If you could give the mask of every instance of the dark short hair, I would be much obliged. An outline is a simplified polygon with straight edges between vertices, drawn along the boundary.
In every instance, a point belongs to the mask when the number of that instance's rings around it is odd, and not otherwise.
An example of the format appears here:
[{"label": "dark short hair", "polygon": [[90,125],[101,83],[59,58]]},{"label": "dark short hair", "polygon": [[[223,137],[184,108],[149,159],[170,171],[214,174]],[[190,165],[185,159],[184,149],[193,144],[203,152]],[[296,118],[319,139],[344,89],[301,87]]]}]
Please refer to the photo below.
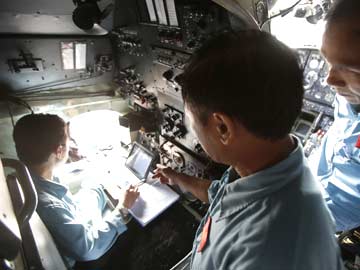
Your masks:
[{"label": "dark short hair", "polygon": [[255,30],[248,30],[239,32],[226,32],[218,35],[201,48],[190,61],[183,74],[181,79],[183,99],[197,115],[201,121],[205,124],[211,112],[221,112],[240,121],[252,134],[265,139],[276,140],[282,138],[288,134],[301,110],[303,95],[303,76],[296,57],[295,53],[268,33]]},{"label": "dark short hair", "polygon": [[65,143],[67,136],[67,125],[63,119],[56,115],[48,114],[29,114],[18,120],[14,128],[13,137],[18,157],[21,161],[28,165],[37,165],[46,162],[51,154],[56,150],[58,146]]},{"label": "dark short hair", "polygon": [[336,0],[332,5],[330,9],[326,15],[325,18],[328,24],[332,24],[334,22],[341,20],[346,20],[359,19],[360,21],[360,1],[358,0]]}]

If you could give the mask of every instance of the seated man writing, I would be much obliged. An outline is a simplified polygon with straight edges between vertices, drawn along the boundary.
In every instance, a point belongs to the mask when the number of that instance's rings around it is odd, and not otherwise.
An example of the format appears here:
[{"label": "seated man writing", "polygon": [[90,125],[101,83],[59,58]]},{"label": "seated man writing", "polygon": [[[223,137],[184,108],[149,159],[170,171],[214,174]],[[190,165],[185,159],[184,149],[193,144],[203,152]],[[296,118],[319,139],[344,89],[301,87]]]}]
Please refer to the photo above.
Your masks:
[{"label": "seated man writing", "polygon": [[189,122],[204,149],[214,161],[232,166],[224,174],[221,180],[211,181],[188,176],[160,166],[155,174],[163,183],[176,184],[191,192],[201,200],[211,204],[200,225],[195,237],[192,253],[191,269],[226,269],[247,270],[254,269],[295,270],[343,269],[336,241],[333,221],[322,197],[318,184],[314,179],[305,160],[301,143],[297,138],[288,134],[301,110],[303,97],[302,74],[294,54],[290,49],[267,33],[253,30],[235,33],[231,32],[219,35],[198,51],[185,70],[182,79],[182,93]]},{"label": "seated man writing", "polygon": [[38,200],[37,212],[52,235],[61,253],[70,267],[74,265],[75,261],[85,261],[96,260],[107,252],[115,242],[120,234],[126,231],[125,219],[126,209],[131,207],[139,195],[137,188],[131,186],[125,193],[122,200],[118,205],[109,215],[102,217],[106,207],[107,198],[102,188],[92,188],[86,196],[89,209],[85,210],[54,174],[54,169],[62,164],[68,159],[69,145],[70,140],[68,126],[58,115],[42,114],[31,114],[23,117],[16,123],[13,135],[18,156],[20,160],[28,166],[38,194]]}]

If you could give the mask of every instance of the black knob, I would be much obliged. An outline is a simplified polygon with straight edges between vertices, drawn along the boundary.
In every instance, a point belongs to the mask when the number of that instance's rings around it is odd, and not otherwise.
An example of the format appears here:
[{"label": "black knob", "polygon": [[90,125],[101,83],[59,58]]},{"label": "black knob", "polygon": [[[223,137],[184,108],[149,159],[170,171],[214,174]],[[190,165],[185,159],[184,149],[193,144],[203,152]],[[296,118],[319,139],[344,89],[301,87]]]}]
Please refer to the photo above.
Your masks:
[{"label": "black knob", "polygon": [[201,144],[197,143],[199,144],[196,144],[194,148],[195,152],[199,153],[203,152],[203,148],[202,148]]},{"label": "black knob", "polygon": [[205,19],[206,18],[203,18],[199,20],[197,24],[199,28],[203,30],[207,28],[207,23]]},{"label": "black knob", "polygon": [[168,69],[170,70],[165,71],[162,75],[166,80],[171,81],[174,75],[174,71],[172,69]]},{"label": "black knob", "polygon": [[189,47],[187,48],[191,48],[190,49],[195,47],[196,46],[196,42],[194,40],[190,40],[192,41],[189,41],[187,45]]}]

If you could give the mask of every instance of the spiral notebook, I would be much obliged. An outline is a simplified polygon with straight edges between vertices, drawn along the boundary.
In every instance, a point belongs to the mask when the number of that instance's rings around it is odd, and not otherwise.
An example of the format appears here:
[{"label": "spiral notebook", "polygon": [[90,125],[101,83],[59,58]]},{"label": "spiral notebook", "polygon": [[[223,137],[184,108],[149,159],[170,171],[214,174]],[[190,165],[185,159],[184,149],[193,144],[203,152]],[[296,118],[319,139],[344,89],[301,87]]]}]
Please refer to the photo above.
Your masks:
[{"label": "spiral notebook", "polygon": [[[149,172],[155,156],[152,152],[135,142],[125,162],[125,165],[119,174],[119,176],[113,176],[114,179],[123,179],[117,183],[120,188],[125,188],[130,184],[137,185],[140,193],[139,197],[129,211],[136,220],[143,226],[145,226],[157,217],[178,200],[180,196],[168,186],[165,184],[161,184],[159,180],[152,178],[153,174]],[[112,197],[111,191],[108,190],[108,191]]]}]

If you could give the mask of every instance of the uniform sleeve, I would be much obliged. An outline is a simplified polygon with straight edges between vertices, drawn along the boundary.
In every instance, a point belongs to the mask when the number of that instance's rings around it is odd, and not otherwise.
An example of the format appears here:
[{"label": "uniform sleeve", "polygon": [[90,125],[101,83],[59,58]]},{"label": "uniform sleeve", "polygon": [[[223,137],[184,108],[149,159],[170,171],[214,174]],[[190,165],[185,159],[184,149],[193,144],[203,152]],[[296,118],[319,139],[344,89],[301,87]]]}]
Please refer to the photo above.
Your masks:
[{"label": "uniform sleeve", "polygon": [[[355,134],[340,142],[334,142],[327,137],[322,144],[319,154],[317,163],[318,165],[316,175],[321,184],[324,189],[323,194],[329,208],[335,220],[337,231],[347,230],[360,226],[360,149],[355,147],[356,140],[359,135]],[[357,128],[360,129],[360,122]]]},{"label": "uniform sleeve", "polygon": [[82,216],[74,213],[65,206],[57,203],[49,205],[39,211],[39,215],[43,220],[63,254],[76,260],[81,261],[95,260],[97,259],[107,252],[117,239],[118,235],[126,230],[126,225],[122,224],[120,216],[114,215],[108,220],[102,220],[96,224],[86,223],[82,217]]},{"label": "uniform sleeve", "polygon": [[210,186],[208,190],[208,196],[210,205],[211,204],[215,197],[215,196],[217,193],[221,185],[221,181],[219,180],[215,180],[213,181],[212,181]]},{"label": "uniform sleeve", "polygon": [[89,207],[88,203],[91,202],[92,206],[101,211],[105,209],[107,203],[107,199],[106,195],[103,190],[102,187],[98,186],[89,186],[91,187],[86,187],[82,188],[79,192],[74,195],[75,198],[77,203],[81,205],[84,201],[85,203],[85,207]]},{"label": "uniform sleeve", "polygon": [[214,180],[212,181],[210,186],[208,189],[208,193],[209,203],[211,204],[215,198],[215,197],[217,194],[222,185],[223,185],[227,182],[229,175],[229,173],[231,169],[231,167],[228,169],[227,169],[223,175],[220,180]]}]

